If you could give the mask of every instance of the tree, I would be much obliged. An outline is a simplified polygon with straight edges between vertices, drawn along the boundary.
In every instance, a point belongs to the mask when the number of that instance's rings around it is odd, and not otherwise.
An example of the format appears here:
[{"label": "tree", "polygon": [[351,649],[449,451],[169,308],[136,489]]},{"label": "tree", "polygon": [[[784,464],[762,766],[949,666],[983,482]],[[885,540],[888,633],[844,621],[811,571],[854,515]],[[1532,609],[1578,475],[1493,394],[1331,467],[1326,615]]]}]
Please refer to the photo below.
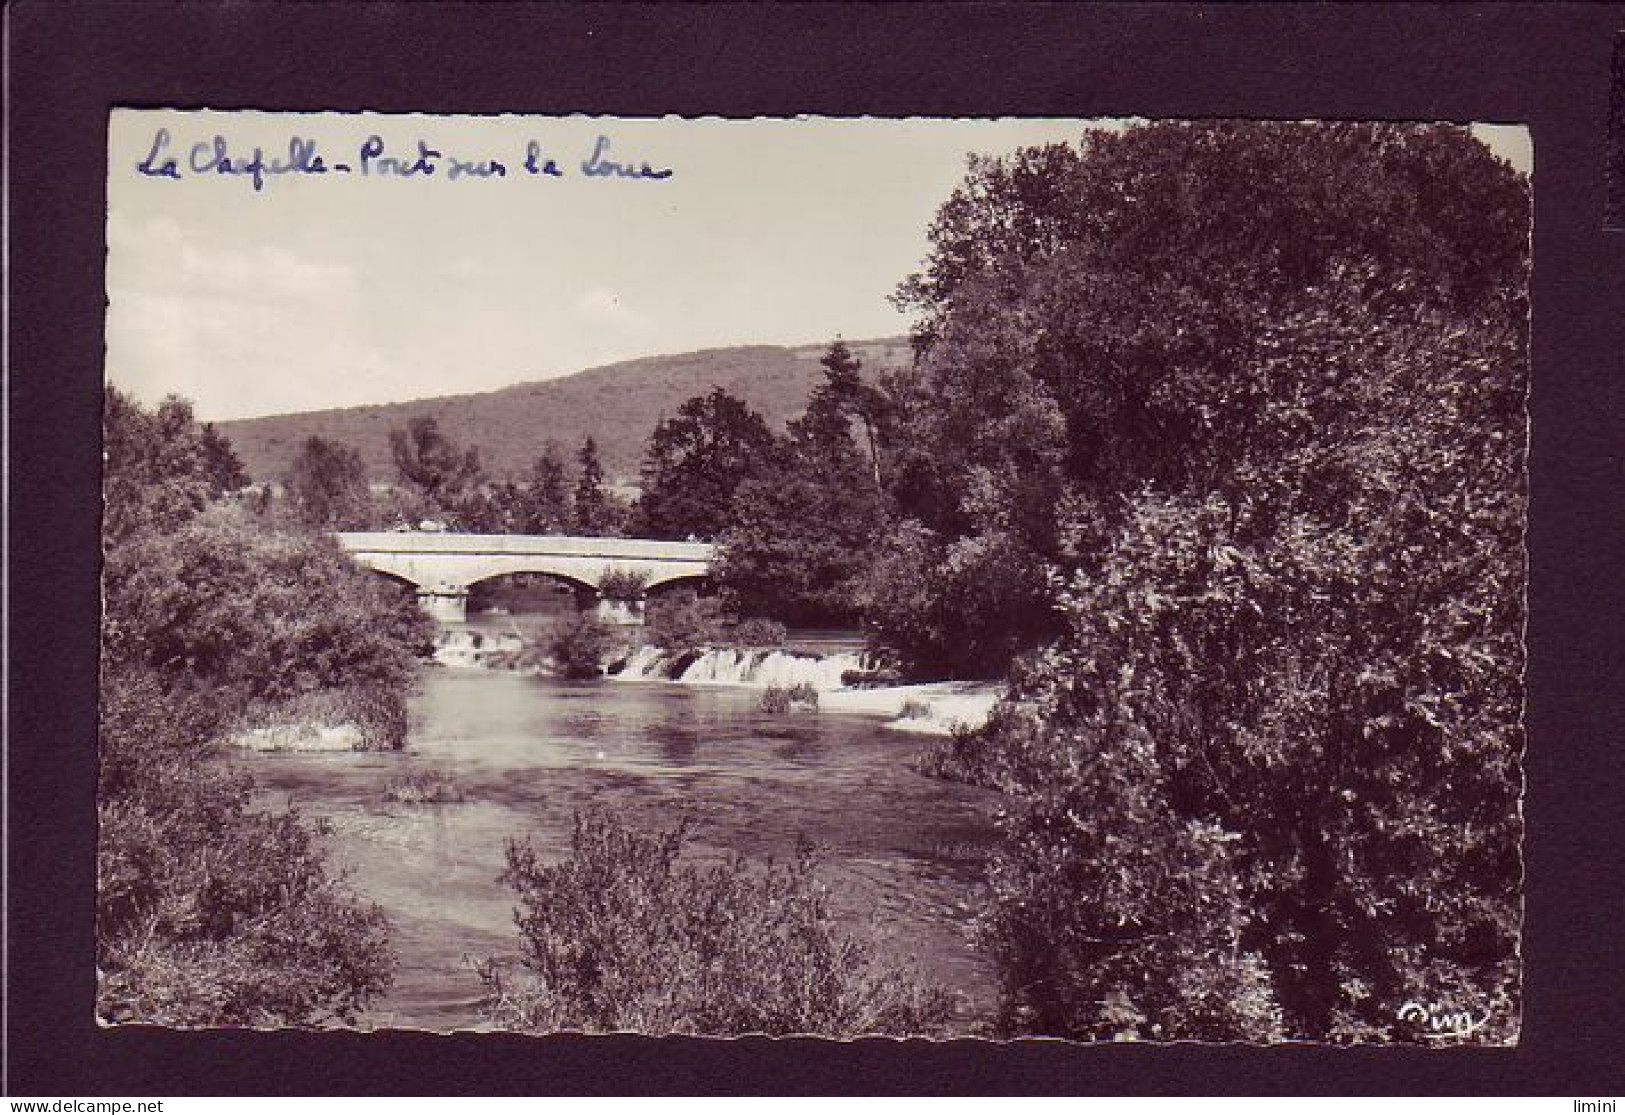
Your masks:
[{"label": "tree", "polygon": [[615,524],[614,505],[604,485],[604,476],[594,439],[588,435],[579,450],[577,456],[580,473],[574,497],[572,528],[578,534],[592,536],[611,533]]},{"label": "tree", "polygon": [[811,391],[805,413],[791,422],[786,440],[758,458],[755,468],[735,493],[734,524],[724,535],[714,577],[737,611],[799,624],[849,624],[858,620],[860,581],[886,528],[889,510],[884,491],[874,482],[873,461],[857,448],[851,433],[850,395],[841,377],[856,372],[856,363],[842,360],[833,348],[826,367],[826,382]]},{"label": "tree", "polygon": [[715,538],[732,523],[734,497],[740,483],[771,448],[775,440],[764,419],[741,400],[720,388],[685,401],[674,417],[660,422],[651,435],[642,468],[642,495],[638,506],[639,532],[654,538]]},{"label": "tree", "polygon": [[284,479],[286,499],[294,516],[304,525],[327,530],[354,530],[367,528],[372,517],[372,502],[365,469],[360,453],[352,447],[312,436],[307,438]]},{"label": "tree", "polygon": [[211,510],[168,534],[147,533],[109,551],[104,566],[104,655],[214,690],[219,700],[250,718],[278,718],[311,702],[342,708],[381,746],[398,746],[406,729],[406,701],[416,681],[416,654],[429,648],[429,624],[408,594],[397,592],[379,576],[360,570],[329,536],[273,532],[230,509]]},{"label": "tree", "polygon": [[527,482],[519,497],[518,528],[524,534],[548,534],[561,533],[569,528],[571,512],[570,497],[566,483],[565,466],[556,445],[548,444],[533,462]]},{"label": "tree", "polygon": [[[1464,1003],[1493,1020],[1474,1040],[1506,1040],[1518,1030],[1519,840],[1528,185],[1460,128],[1222,123],[1148,126],[1090,138],[1076,151],[979,164],[935,227],[933,259],[908,290],[927,314],[906,435],[927,449],[897,497],[943,550],[997,537],[1018,545],[1048,572],[1053,636],[1034,629],[1012,673],[1012,693],[985,733],[950,744],[951,765],[1008,793],[986,931],[1004,970],[1006,1023],[1012,1030],[1084,1037],[1418,1040],[1394,1003]],[[952,581],[925,584],[914,610],[952,625]]]},{"label": "tree", "polygon": [[210,482],[211,494],[216,497],[241,490],[249,485],[250,479],[229,440],[217,431],[212,422],[202,425],[200,438],[205,470]]},{"label": "tree", "polygon": [[862,376],[862,363],[838,337],[820,361],[825,370],[826,382],[815,389],[809,409],[830,409],[856,420],[862,428],[864,445],[868,454],[875,486],[880,488],[884,483],[881,446],[888,433],[889,406],[887,396],[883,390],[865,382]]},{"label": "tree", "polygon": [[440,431],[437,420],[432,415],[421,415],[411,419],[405,428],[392,429],[389,436],[392,453],[400,479],[422,497],[431,511],[454,519],[463,501],[478,484],[482,472],[477,448],[460,449]]},{"label": "tree", "polygon": [[153,411],[148,411],[111,385],[105,395],[104,428],[104,546],[113,546],[140,532],[172,530],[195,516],[219,491],[219,479],[189,403],[175,396],[166,397]]}]

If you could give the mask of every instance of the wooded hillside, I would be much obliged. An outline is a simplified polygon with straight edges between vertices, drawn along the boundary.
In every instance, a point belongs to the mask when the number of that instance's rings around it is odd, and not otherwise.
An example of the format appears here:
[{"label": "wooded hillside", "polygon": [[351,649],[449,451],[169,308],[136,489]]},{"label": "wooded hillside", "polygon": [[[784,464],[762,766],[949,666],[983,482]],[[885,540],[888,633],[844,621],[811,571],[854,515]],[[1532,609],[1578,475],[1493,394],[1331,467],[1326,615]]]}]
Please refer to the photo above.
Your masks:
[{"label": "wooded hillside", "polygon": [[[218,423],[254,481],[280,479],[310,435],[356,447],[373,481],[392,481],[395,476],[387,434],[419,415],[435,415],[443,432],[459,443],[479,446],[485,471],[494,476],[523,472],[548,440],[571,450],[590,434],[596,441],[611,483],[635,483],[644,447],[654,426],[688,399],[719,386],[747,402],[778,429],[799,412],[822,373],[818,362],[827,346],[747,346],[645,358],[588,370],[554,380],[522,383],[490,392]],[[908,360],[908,340],[895,338],[849,343],[871,374]]]}]

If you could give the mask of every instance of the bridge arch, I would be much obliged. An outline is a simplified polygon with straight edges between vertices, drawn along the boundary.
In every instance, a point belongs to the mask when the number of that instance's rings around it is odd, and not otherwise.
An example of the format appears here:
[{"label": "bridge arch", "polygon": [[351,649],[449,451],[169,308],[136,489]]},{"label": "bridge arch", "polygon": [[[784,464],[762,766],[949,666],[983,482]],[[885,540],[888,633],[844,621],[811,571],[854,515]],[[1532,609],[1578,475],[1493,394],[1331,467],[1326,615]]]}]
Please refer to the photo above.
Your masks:
[{"label": "bridge arch", "polygon": [[392,589],[402,593],[415,596],[421,591],[421,586],[409,579],[383,569],[364,567],[373,574],[378,582],[386,584]]},{"label": "bridge arch", "polygon": [[595,603],[598,595],[594,587],[574,578],[538,571],[519,571],[512,573],[501,573],[475,580],[469,584],[466,610],[471,613],[499,605],[517,612],[537,612],[555,614],[563,610],[584,610]]}]

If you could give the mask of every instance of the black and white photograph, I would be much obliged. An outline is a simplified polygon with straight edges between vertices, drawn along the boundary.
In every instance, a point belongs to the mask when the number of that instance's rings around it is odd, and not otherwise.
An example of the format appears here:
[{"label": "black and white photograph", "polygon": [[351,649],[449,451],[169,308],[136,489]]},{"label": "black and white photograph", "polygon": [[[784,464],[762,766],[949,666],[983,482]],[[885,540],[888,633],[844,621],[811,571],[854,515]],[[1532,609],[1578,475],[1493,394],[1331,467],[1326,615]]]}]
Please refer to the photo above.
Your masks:
[{"label": "black and white photograph", "polygon": [[100,1025],[607,1034],[1513,1047],[1523,1018],[1526,537],[1533,141],[1516,121],[1108,117],[654,117],[118,109],[108,125],[95,1016]]}]

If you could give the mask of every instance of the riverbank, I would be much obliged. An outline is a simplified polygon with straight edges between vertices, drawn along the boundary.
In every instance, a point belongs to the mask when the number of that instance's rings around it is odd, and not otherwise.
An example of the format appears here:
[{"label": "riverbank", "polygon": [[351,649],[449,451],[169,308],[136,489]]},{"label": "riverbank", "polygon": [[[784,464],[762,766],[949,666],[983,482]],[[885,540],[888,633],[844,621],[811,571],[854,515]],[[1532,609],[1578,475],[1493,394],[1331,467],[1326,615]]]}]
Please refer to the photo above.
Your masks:
[{"label": "riverbank", "polygon": [[366,750],[364,733],[358,725],[347,723],[323,723],[310,720],[290,722],[244,729],[228,737],[228,742],[231,746],[251,751],[268,752],[345,752]]}]

